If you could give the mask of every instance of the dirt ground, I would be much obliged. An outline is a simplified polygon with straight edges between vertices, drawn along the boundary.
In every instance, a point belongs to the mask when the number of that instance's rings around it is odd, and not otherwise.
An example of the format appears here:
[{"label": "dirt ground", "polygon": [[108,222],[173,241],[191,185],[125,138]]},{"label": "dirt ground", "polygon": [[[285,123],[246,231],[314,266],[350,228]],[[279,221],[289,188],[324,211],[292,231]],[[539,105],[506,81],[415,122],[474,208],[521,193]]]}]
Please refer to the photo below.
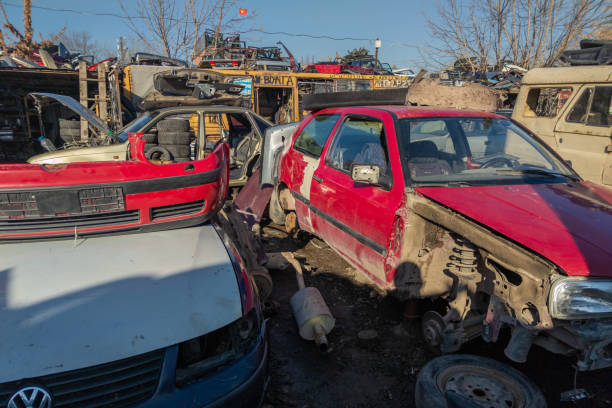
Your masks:
[{"label": "dirt ground", "polygon": [[[318,288],[336,319],[336,326],[329,336],[330,350],[325,354],[321,353],[313,343],[301,339],[288,302],[297,289],[294,270],[290,267],[285,270],[271,270],[275,287],[271,297],[272,306],[267,313],[270,317],[271,357],[270,361],[271,381],[263,408],[296,407],[303,408],[326,407],[358,408],[363,407],[415,407],[414,388],[419,369],[435,356],[427,350],[421,338],[419,321],[405,318],[402,305],[394,299],[380,295],[366,286],[355,282],[355,270],[320,240],[307,236],[296,239],[287,236],[280,227],[269,225],[263,228],[262,239],[267,252],[293,251],[303,265],[306,285]],[[512,365],[524,373],[542,389],[550,407],[612,407],[612,369],[577,374],[577,388],[584,388],[594,396],[577,404],[560,402],[560,393],[573,388],[574,374],[571,360],[554,355],[534,346],[526,364],[512,364],[503,356],[504,338],[496,344],[487,344],[479,340],[463,347],[462,352],[491,357]],[[375,330],[377,339],[365,342],[359,339],[358,333],[363,330]]]}]

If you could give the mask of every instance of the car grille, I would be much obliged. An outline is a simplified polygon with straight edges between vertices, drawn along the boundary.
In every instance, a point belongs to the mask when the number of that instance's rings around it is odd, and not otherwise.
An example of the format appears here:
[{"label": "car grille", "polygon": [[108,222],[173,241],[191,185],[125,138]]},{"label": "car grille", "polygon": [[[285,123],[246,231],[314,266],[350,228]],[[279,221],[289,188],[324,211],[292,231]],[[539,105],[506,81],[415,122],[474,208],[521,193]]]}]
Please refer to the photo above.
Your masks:
[{"label": "car grille", "polygon": [[166,206],[154,207],[151,210],[151,220],[157,220],[175,217],[193,214],[197,213],[203,210],[204,205],[205,201],[203,199],[198,201],[190,202],[171,205]]},{"label": "car grille", "polygon": [[0,220],[33,219],[48,217],[86,215],[92,215],[125,210],[125,205],[122,187],[105,187],[99,188],[28,192],[14,192],[0,193]]},{"label": "car grille", "polygon": [[92,228],[122,225],[138,223],[140,220],[139,210],[132,210],[120,212],[106,213],[91,215],[61,217],[30,219],[0,220],[0,234],[15,234],[26,233],[49,232],[67,230]]},{"label": "car grille", "polygon": [[0,408],[6,408],[10,397],[24,385],[39,384],[49,390],[52,398],[54,408],[119,408],[133,405],[151,398],[157,387],[160,375],[164,354],[162,350],[106,364],[42,377],[21,382],[0,384]]}]

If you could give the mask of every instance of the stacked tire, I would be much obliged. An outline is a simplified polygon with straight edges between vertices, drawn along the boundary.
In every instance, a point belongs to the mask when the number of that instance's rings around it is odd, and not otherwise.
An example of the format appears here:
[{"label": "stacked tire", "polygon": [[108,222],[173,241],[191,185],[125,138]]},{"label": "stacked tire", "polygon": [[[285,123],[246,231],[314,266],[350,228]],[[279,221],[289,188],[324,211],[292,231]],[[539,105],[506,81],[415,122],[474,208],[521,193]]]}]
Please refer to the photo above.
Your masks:
[{"label": "stacked tire", "polygon": [[80,120],[59,120],[59,134],[60,138],[65,144],[69,144],[78,142],[81,140],[80,125]]},{"label": "stacked tire", "polygon": [[192,134],[189,130],[190,125],[188,120],[176,119],[166,119],[158,122],[157,125],[157,140],[158,146],[168,151],[172,157],[172,160],[176,162],[182,162],[191,160],[191,151],[190,146]]}]

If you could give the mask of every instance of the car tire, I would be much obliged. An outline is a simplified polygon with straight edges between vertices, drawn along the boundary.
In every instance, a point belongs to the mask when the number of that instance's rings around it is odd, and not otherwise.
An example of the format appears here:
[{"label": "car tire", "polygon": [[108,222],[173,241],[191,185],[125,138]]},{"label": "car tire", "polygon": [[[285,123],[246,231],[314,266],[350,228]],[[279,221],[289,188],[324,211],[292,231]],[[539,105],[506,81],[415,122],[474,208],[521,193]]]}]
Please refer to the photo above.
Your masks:
[{"label": "car tire", "polygon": [[153,146],[146,152],[145,156],[148,160],[161,161],[171,161],[172,159],[171,154],[165,147],[161,146]]},{"label": "car tire", "polygon": [[178,145],[164,144],[160,144],[160,146],[165,148],[171,154],[173,158],[186,158],[190,157],[190,146],[188,145]]},{"label": "car tire", "polygon": [[[542,393],[536,385],[523,374],[516,369],[492,359],[472,355],[452,354],[436,358],[428,362],[421,370],[417,378],[415,393],[415,406],[422,408],[448,408],[462,406],[489,406],[489,405],[514,407],[519,405],[525,408],[546,408],[546,402]],[[523,405],[518,404],[522,399]]]},{"label": "car tire", "polygon": [[189,145],[191,141],[191,132],[159,132],[158,138],[159,144],[168,145]]},{"label": "car tire", "polygon": [[181,132],[189,130],[189,121],[182,119],[165,119],[160,121],[156,124],[158,132]]},{"label": "car tire", "polygon": [[146,143],[144,147],[144,152],[146,153],[150,151],[152,149],[156,147],[158,147],[158,145],[153,143]]},{"label": "car tire", "polygon": [[80,129],[80,120],[61,120],[60,119],[59,124],[60,129]]},{"label": "car tire", "polygon": [[158,142],[157,134],[153,133],[145,133],[142,138],[145,140],[147,144],[157,144]]}]

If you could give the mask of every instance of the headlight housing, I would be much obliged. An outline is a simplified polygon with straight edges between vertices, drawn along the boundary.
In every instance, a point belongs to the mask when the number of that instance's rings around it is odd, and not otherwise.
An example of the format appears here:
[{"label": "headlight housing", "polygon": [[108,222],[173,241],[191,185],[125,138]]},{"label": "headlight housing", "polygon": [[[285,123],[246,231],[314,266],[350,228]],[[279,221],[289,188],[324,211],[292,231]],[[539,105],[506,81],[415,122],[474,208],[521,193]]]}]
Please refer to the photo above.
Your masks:
[{"label": "headlight housing", "polygon": [[558,319],[587,319],[608,317],[612,317],[612,280],[608,279],[591,278],[583,277],[562,277],[553,282],[549,297],[549,310],[552,317]]},{"label": "headlight housing", "polygon": [[261,323],[257,308],[253,308],[250,312],[231,324],[207,334],[184,342],[179,344],[175,381],[178,388],[183,387],[209,375],[241,358],[254,348],[260,333]]}]

